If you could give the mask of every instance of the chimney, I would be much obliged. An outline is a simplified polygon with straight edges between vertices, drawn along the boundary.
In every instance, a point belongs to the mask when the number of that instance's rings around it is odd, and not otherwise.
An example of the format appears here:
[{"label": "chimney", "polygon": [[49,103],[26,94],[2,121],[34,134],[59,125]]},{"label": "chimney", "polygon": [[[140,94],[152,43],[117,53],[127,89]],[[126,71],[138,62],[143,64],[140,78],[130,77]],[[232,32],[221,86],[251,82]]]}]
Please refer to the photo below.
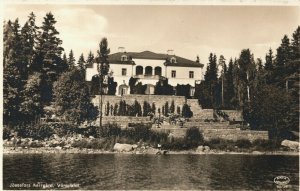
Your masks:
[{"label": "chimney", "polygon": [[118,47],[118,52],[122,52],[125,53],[126,52],[125,47]]},{"label": "chimney", "polygon": [[167,49],[167,54],[170,55],[174,55],[174,50],[170,49],[168,51]]},{"label": "chimney", "polygon": [[199,63],[200,63],[200,59],[198,55],[197,56],[196,62]]}]

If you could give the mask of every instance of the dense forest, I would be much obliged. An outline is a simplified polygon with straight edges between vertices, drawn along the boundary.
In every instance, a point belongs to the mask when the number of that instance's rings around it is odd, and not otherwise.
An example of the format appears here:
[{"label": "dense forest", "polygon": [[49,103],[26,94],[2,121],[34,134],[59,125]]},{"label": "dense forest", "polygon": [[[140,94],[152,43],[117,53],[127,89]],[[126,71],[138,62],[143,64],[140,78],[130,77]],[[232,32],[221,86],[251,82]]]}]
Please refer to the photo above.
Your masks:
[{"label": "dense forest", "polygon": [[21,27],[17,18],[14,22],[10,21],[4,22],[4,40],[3,61],[4,71],[3,76],[4,114],[4,125],[14,126],[28,124],[38,120],[45,115],[55,114],[63,117],[68,121],[79,123],[86,120],[92,120],[96,118],[98,114],[98,110],[93,106],[87,84],[85,82],[85,64],[92,62],[101,55],[94,56],[90,51],[86,61],[82,53],[76,64],[72,49],[67,56],[63,54],[62,41],[58,36],[59,34],[55,27],[56,20],[51,12],[46,14],[42,26],[36,26],[34,13],[31,13],[23,27]]},{"label": "dense forest", "polygon": [[[24,125],[33,123],[46,115],[54,114],[79,124],[87,120],[94,120],[100,111],[91,103],[91,96],[96,93],[90,92],[85,80],[85,65],[95,61],[108,64],[107,60],[109,52],[107,41],[104,37],[100,43],[96,56],[90,51],[86,60],[83,54],[79,57],[77,63],[72,50],[66,55],[58,32],[55,27],[56,21],[52,12],[46,14],[42,26],[36,26],[34,13],[30,14],[25,24],[21,27],[18,20],[4,22],[3,39],[3,85],[4,107],[3,113],[4,119],[4,124],[13,127],[21,124]],[[299,25],[290,38],[285,34],[275,54],[272,49],[266,51],[265,60],[255,58],[249,49],[242,50],[238,58],[229,58],[229,61],[220,54],[219,58],[211,52],[203,83],[196,85],[195,96],[199,101],[203,108],[224,109],[238,109],[243,111],[244,118],[250,125],[252,129],[261,129],[274,130],[275,134],[281,134],[289,130],[298,130],[299,111],[298,107],[299,101],[300,29]],[[155,91],[159,94],[164,94],[162,90],[172,89],[166,84],[157,84]],[[112,79],[111,83],[114,88],[108,90],[108,94],[115,94],[116,85]],[[184,86],[177,86],[178,92],[186,92]],[[110,65],[104,65],[100,70],[106,70]]]},{"label": "dense forest", "polygon": [[238,109],[243,111],[244,120],[249,123],[252,129],[261,129],[274,131],[281,134],[289,130],[299,131],[298,123],[299,119],[299,77],[300,55],[300,27],[299,25],[292,35],[291,41],[286,34],[283,38],[280,45],[276,50],[276,55],[271,48],[267,51],[264,62],[261,58],[255,59],[254,54],[248,49],[242,50],[238,58],[230,58],[227,64],[223,54],[217,59],[216,54],[210,53],[209,60],[203,82],[196,86],[195,94],[203,108],[226,109]]}]

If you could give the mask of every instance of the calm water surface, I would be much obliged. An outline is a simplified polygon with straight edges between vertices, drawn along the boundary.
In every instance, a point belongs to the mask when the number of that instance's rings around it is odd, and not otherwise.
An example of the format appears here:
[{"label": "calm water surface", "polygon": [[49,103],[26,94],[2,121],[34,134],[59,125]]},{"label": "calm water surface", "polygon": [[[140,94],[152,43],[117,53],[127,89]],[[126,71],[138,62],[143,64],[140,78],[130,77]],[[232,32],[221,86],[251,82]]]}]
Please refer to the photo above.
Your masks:
[{"label": "calm water surface", "polygon": [[96,154],[12,154],[3,156],[3,173],[4,189],[18,189],[9,187],[12,183],[17,184],[25,183],[30,184],[41,182],[51,184],[63,183],[66,184],[78,184],[81,186],[74,189],[173,189],[214,189],[239,190],[243,189],[258,190],[275,190],[276,186],[273,180],[276,176],[284,175],[289,177],[291,181],[289,184],[291,190],[299,190],[299,156],[261,156],[239,155],[169,155],[165,156],[147,155]]}]

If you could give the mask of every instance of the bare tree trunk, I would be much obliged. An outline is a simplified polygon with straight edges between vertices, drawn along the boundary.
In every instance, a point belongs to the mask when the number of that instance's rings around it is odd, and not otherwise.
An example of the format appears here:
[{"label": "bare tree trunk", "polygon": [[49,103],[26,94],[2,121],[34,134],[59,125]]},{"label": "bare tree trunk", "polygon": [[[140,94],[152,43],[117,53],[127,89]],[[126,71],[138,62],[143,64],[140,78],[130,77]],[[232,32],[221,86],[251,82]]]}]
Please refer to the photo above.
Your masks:
[{"label": "bare tree trunk", "polygon": [[222,88],[221,86],[222,90],[222,107],[224,107],[224,74],[222,77]]},{"label": "bare tree trunk", "polygon": [[102,90],[103,76],[102,71],[103,67],[103,63],[102,62],[100,67],[99,74],[100,72],[99,79],[99,94],[100,92],[99,100],[100,108],[99,115],[100,113],[99,122],[99,126],[101,129],[102,125],[102,115],[103,117],[102,113],[103,101],[102,93],[103,95]]}]

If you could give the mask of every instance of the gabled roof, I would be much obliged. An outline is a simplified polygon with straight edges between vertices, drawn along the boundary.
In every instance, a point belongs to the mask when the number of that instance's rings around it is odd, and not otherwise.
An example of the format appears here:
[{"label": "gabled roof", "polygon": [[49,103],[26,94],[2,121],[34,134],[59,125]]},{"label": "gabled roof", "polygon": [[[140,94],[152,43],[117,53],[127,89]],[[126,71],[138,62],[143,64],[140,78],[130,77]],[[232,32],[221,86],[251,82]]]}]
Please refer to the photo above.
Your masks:
[{"label": "gabled roof", "polygon": [[[149,51],[145,51],[141,52],[119,52],[111,54],[110,54],[108,59],[110,64],[128,64],[132,65],[136,64],[131,60],[134,59],[142,59],[159,60],[163,60],[166,65],[169,66],[188,67],[199,67],[203,68],[204,65],[198,62],[194,61],[184,58],[174,55],[170,55],[166,54],[156,53]],[[121,57],[122,55],[126,55],[128,57],[128,61],[121,61]],[[176,58],[176,62],[172,62],[169,60],[173,57],[175,57]]]}]

